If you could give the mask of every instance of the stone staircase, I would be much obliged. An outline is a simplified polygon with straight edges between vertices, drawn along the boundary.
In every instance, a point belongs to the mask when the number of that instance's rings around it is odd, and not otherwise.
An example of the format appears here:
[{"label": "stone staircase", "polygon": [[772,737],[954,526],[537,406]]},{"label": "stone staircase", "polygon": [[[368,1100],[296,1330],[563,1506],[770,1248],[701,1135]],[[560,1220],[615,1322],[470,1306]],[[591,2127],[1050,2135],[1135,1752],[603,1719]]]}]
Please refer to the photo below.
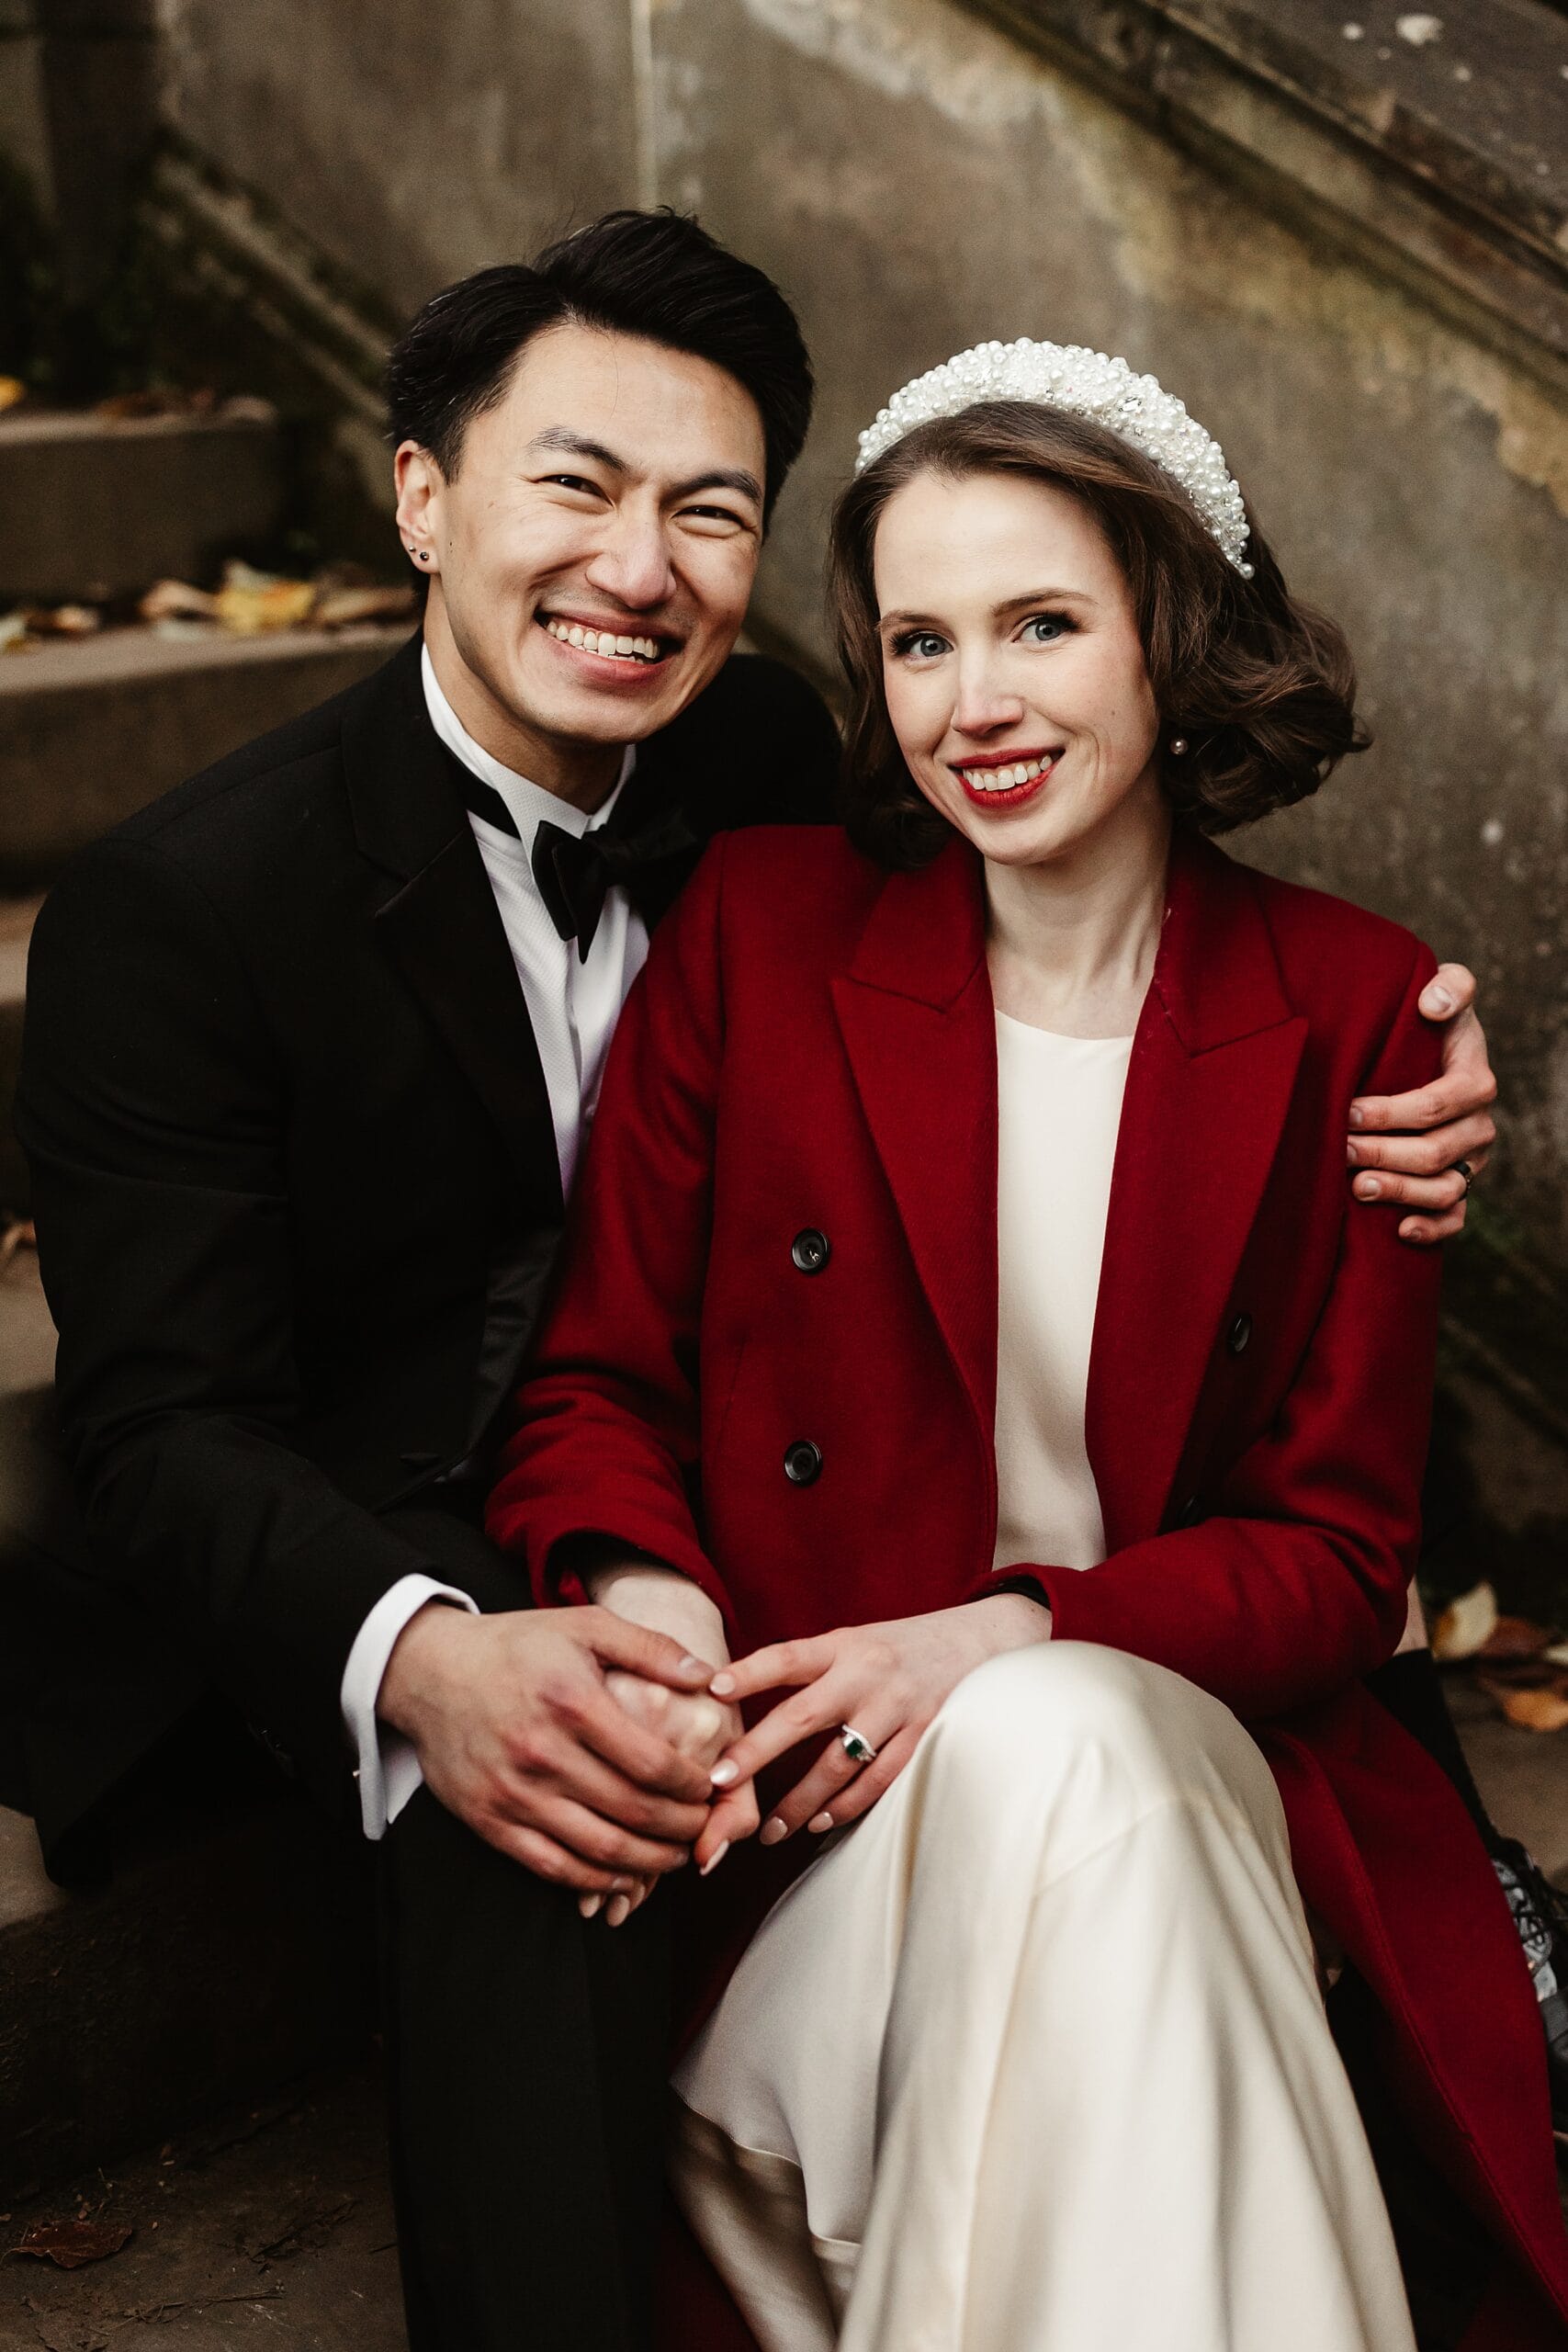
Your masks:
[{"label": "stone staircase", "polygon": [[[0,1807],[0,2209],[242,2101],[255,2101],[364,2040],[368,2014],[366,1892],[339,1847],[301,1806],[279,1801],[231,1817],[196,1806],[188,1818],[164,1824],[109,1888],[91,1896],[65,1895],[44,1876],[30,1823]],[[26,1170],[11,1131],[29,936],[40,899],[71,854],[195,770],[364,676],[406,638],[408,622],[245,637],[174,636],[130,625],[0,655],[0,1229],[28,1210]],[[240,403],[217,415],[131,418],[23,413],[0,419],[0,469],[9,516],[0,556],[0,614],[16,605],[133,598],[160,577],[206,582],[222,559],[273,545],[288,500],[288,444],[266,410]],[[55,1474],[39,1433],[47,1424],[54,1342],[33,1253],[25,1246],[0,1259],[0,1576],[26,1576],[24,1546],[39,1481]]]}]

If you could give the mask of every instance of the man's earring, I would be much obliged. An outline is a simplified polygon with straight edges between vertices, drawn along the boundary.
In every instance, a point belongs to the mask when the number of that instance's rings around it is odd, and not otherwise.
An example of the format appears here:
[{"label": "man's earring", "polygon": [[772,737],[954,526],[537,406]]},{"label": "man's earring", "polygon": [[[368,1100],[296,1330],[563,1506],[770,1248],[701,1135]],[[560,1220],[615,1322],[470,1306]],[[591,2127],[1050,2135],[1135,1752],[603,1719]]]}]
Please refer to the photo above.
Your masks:
[{"label": "man's earring", "polygon": [[1179,736],[1171,739],[1168,747],[1170,753],[1174,756],[1185,755],[1189,748],[1187,739]]}]

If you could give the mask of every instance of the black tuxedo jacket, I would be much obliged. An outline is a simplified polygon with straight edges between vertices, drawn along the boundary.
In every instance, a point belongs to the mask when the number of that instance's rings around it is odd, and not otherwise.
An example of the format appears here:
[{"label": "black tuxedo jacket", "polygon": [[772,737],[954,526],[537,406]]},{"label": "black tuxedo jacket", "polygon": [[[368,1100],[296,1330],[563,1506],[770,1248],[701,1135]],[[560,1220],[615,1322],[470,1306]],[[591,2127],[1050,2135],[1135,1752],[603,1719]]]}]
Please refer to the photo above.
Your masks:
[{"label": "black tuxedo jacket", "polygon": [[[561,1223],[562,1204],[549,1104],[524,999],[451,761],[429,726],[415,639],[369,681],[243,750],[154,804],[79,858],[41,910],[32,949],[17,1127],[31,1167],[43,1278],[60,1333],[57,1386],[62,1435],[85,1537],[47,1544],[56,1605],[39,1610],[27,1739],[28,1793],[47,1849],[206,1688],[226,1692],[269,1747],[322,1789],[350,1793],[336,1697],[346,1654],[368,1609],[406,1571],[444,1569],[385,1514],[422,1495],[439,1501],[458,1465],[483,1460],[489,1423],[513,1383]],[[761,658],[736,657],[685,714],[643,746],[617,824],[669,812],[676,847],[631,888],[641,914],[656,922],[716,829],[828,818],[839,751],[828,712],[800,678]],[[511,1569],[496,1556],[481,1606],[509,1605]]]}]

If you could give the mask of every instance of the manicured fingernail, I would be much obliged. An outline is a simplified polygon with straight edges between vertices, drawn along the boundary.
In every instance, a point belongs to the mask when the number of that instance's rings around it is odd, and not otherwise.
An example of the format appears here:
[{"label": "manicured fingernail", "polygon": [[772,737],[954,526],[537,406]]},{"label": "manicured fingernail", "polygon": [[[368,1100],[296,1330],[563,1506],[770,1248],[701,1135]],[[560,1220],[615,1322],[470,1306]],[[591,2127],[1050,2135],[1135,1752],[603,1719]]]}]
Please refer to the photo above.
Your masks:
[{"label": "manicured fingernail", "polygon": [[830,1812],[824,1810],[810,1819],[807,1825],[808,1831],[815,1834],[821,1834],[830,1829],[833,1826],[833,1817]]},{"label": "manicured fingernail", "polygon": [[1360,1129],[1365,1124],[1364,1113],[1359,1104],[1352,1103],[1348,1113],[1348,1125],[1355,1129]]},{"label": "manicured fingernail", "polygon": [[707,1669],[707,1662],[688,1654],[681,1659],[679,1670],[686,1674],[705,1673]]},{"label": "manicured fingernail", "polygon": [[710,1691],[715,1695],[725,1697],[732,1693],[735,1688],[735,1679],[732,1674],[723,1671],[714,1676],[709,1685]]},{"label": "manicured fingernail", "polygon": [[730,1841],[727,1839],[721,1842],[701,1867],[699,1874],[705,1878],[714,1871],[729,1849]]},{"label": "manicured fingernail", "polygon": [[729,1787],[739,1777],[739,1768],[727,1758],[713,1768],[710,1777],[713,1786],[719,1788]]},{"label": "manicured fingernail", "polygon": [[618,1894],[612,1899],[606,1914],[607,1925],[612,1928],[621,1926],[629,1915],[631,1906],[629,1895]]},{"label": "manicured fingernail", "polygon": [[1376,1176],[1366,1175],[1357,1179],[1354,1188],[1359,1197],[1363,1200],[1372,1200],[1381,1196],[1382,1187]]},{"label": "manicured fingernail", "polygon": [[759,1843],[766,1848],[782,1841],[788,1834],[787,1826],[783,1819],[776,1816],[769,1819],[763,1826],[760,1833]]},{"label": "manicured fingernail", "polygon": [[1434,987],[1428,989],[1427,1002],[1440,1015],[1445,1016],[1453,1011],[1454,1001],[1448,991],[1440,987]]},{"label": "manicured fingernail", "polygon": [[634,1889],[636,1882],[632,1879],[625,1876],[617,1876],[611,1881],[611,1892],[615,1893],[629,1893]]},{"label": "manicured fingernail", "polygon": [[602,1907],[604,1899],[602,1894],[597,1893],[581,1895],[579,1906],[581,1917],[586,1920],[593,1918]]}]

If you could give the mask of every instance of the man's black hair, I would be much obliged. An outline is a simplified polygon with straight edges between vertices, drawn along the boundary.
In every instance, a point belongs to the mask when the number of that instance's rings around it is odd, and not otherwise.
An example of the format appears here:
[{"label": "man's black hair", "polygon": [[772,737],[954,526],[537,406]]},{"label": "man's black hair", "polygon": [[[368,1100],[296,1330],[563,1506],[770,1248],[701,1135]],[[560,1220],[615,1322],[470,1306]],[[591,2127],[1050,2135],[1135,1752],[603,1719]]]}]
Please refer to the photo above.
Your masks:
[{"label": "man's black hair", "polygon": [[516,357],[536,334],[560,323],[576,323],[631,335],[705,359],[729,373],[750,395],[761,416],[766,449],[765,515],[771,509],[805,440],[814,395],[810,362],[795,316],[780,290],[761,270],[727,251],[693,219],[664,209],[615,211],[545,249],[532,264],[504,264],[479,271],[428,300],[389,355],[386,380],[391,442],[413,441],[428,451],[449,480],[460,466],[464,436],[471,421],[504,398]]}]

